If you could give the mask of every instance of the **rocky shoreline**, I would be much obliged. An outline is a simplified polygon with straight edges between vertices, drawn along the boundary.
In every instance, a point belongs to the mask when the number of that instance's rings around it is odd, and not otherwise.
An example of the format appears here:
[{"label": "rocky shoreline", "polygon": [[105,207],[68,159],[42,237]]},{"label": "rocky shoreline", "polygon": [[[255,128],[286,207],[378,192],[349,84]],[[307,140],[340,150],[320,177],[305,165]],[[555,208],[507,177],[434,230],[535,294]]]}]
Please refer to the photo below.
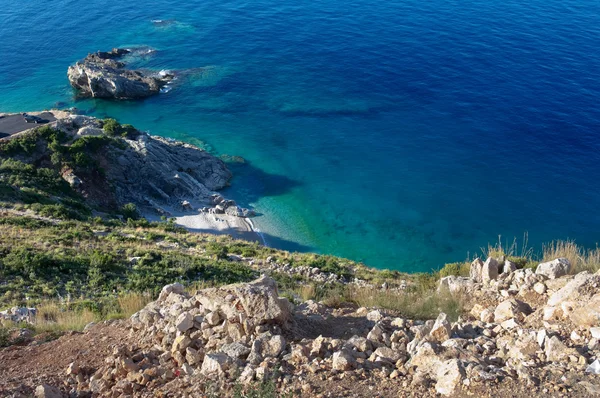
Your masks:
[{"label": "rocky shoreline", "polygon": [[[90,142],[97,141],[102,145],[113,142],[104,149],[82,154],[87,163],[93,162],[94,168],[62,167],[59,173],[75,192],[79,193],[92,208],[105,209],[116,209],[132,202],[141,214],[150,220],[159,221],[163,218],[175,218],[176,223],[196,232],[227,234],[244,240],[260,241],[260,237],[245,219],[254,215],[253,210],[240,207],[233,201],[225,198],[216,191],[227,187],[232,174],[222,160],[195,146],[179,141],[150,135],[131,126],[121,126],[114,121],[60,111],[51,111],[56,120],[48,125],[64,134],[71,142],[66,148],[80,141]],[[49,153],[44,151],[20,159],[33,164],[52,166]],[[5,138],[5,140],[17,139],[29,133],[31,129]]]}]

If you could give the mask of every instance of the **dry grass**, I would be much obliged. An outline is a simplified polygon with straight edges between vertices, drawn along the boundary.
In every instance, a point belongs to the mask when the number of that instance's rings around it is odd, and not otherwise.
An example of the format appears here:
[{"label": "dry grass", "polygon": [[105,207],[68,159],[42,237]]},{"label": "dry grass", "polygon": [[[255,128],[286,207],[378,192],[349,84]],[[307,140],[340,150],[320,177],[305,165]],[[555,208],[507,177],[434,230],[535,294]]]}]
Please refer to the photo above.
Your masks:
[{"label": "dry grass", "polygon": [[526,231],[523,236],[521,246],[515,236],[511,242],[507,241],[502,242],[502,237],[498,235],[498,241],[495,245],[488,244],[487,248],[481,248],[483,258],[491,257],[495,258],[508,257],[515,257],[519,258],[530,259],[534,257],[534,252],[533,248],[529,246],[528,238],[528,234]]},{"label": "dry grass", "polygon": [[37,332],[45,332],[81,331],[88,323],[98,321],[97,316],[92,312],[86,309],[77,311],[61,308],[60,305],[54,302],[47,302],[37,307],[38,311],[34,325]]},{"label": "dry grass", "polygon": [[152,296],[147,293],[142,294],[138,293],[130,293],[125,295],[121,296],[117,299],[121,312],[120,313],[123,317],[127,318],[129,317],[143,308],[150,302],[152,301]]},{"label": "dry grass", "polygon": [[585,270],[595,272],[600,269],[600,248],[596,247],[595,249],[585,249],[579,246],[572,240],[566,240],[564,241],[554,241],[549,244],[543,246],[543,252],[542,261],[550,261],[559,258],[567,258],[572,266],[571,273],[577,273]]},{"label": "dry grass", "polygon": [[316,294],[316,290],[314,285],[312,284],[306,284],[298,287],[295,291],[302,300],[305,301],[315,298]]},{"label": "dry grass", "polygon": [[413,291],[383,290],[376,288],[358,288],[351,286],[347,286],[340,291],[337,289],[332,291],[323,298],[323,303],[329,306],[336,307],[348,302],[353,303],[361,307],[378,308],[394,311],[405,317],[413,319],[434,319],[442,312],[446,313],[451,320],[456,320],[463,311],[464,304],[462,297],[454,296],[446,292],[437,292],[436,290],[422,291]]}]

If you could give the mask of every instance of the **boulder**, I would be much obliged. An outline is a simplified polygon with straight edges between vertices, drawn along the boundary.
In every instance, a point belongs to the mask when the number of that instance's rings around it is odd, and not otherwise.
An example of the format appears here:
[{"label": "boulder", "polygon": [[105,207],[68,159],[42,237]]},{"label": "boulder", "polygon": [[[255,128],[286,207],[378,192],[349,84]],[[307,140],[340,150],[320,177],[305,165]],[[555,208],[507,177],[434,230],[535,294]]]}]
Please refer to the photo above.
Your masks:
[{"label": "boulder", "polygon": [[505,260],[503,268],[502,273],[506,274],[510,274],[516,271],[517,269],[517,265],[509,260]]},{"label": "boulder", "polygon": [[263,341],[262,346],[262,356],[266,358],[267,357],[278,357],[281,352],[285,349],[286,342],[284,337],[280,335],[276,335],[268,339]]},{"label": "boulder", "polygon": [[494,320],[494,313],[492,310],[485,308],[481,313],[479,319],[483,322],[488,323],[492,323]]},{"label": "boulder", "polygon": [[467,277],[451,276],[441,278],[438,287],[438,291],[448,291],[453,294],[462,293],[469,293],[475,289],[475,283],[472,278]]},{"label": "boulder", "polygon": [[451,337],[451,327],[449,322],[445,313],[440,313],[433,326],[429,334],[430,334],[431,338],[438,342],[443,342],[447,340]]},{"label": "boulder", "polygon": [[540,294],[544,294],[545,293],[547,288],[545,284],[541,282],[538,282],[534,284],[533,289],[536,293]]},{"label": "boulder", "polygon": [[222,346],[220,350],[228,356],[232,358],[239,359],[244,359],[251,353],[251,349],[245,345],[239,342],[233,342],[235,343],[226,344]]},{"label": "boulder", "polygon": [[477,319],[480,319],[481,315],[481,314],[485,309],[486,308],[479,304],[475,304],[472,308],[470,312],[470,315]]},{"label": "boulder", "polygon": [[84,126],[78,130],[77,135],[84,136],[100,136],[104,134],[104,132],[101,128],[92,126]]},{"label": "boulder", "polygon": [[201,364],[204,358],[204,353],[201,349],[197,350],[190,347],[186,347],[186,353],[185,358],[188,364],[192,365],[196,365]]},{"label": "boulder", "polygon": [[275,323],[285,328],[287,324],[291,319],[291,314],[289,302],[284,299],[280,299],[275,281],[268,277],[264,276],[257,280],[249,283],[243,283],[224,286],[217,288],[210,288],[201,291],[193,298],[205,308],[213,312],[218,311],[223,313],[228,319],[237,317],[241,314],[248,318],[252,318],[255,325],[260,325],[268,323]]},{"label": "boulder", "polygon": [[51,386],[47,384],[42,384],[37,387],[35,391],[35,397],[38,398],[63,398],[63,395],[59,389],[53,386]]},{"label": "boulder", "polygon": [[354,368],[356,364],[354,357],[349,352],[345,350],[341,350],[334,353],[332,359],[332,368],[339,371],[346,371],[350,370]]},{"label": "boulder", "polygon": [[482,267],[482,279],[481,277],[483,283],[488,283],[493,280],[497,279],[499,272],[499,263],[495,258],[489,257],[485,262]]},{"label": "boulder", "polygon": [[545,345],[545,352],[547,361],[552,362],[568,362],[570,356],[579,356],[578,352],[574,349],[567,347],[556,335],[550,338],[546,338]]},{"label": "boulder", "polygon": [[569,313],[569,317],[574,324],[578,326],[591,327],[600,325],[600,293],[587,300],[578,302]]},{"label": "boulder", "polygon": [[185,312],[181,314],[180,314],[176,321],[176,325],[177,329],[181,332],[184,332],[188,330],[193,327],[194,323],[193,317],[191,316],[189,312]]},{"label": "boulder", "polygon": [[214,326],[218,325],[221,320],[221,317],[217,311],[213,311],[205,315],[204,319],[209,325]]},{"label": "boulder", "polygon": [[388,347],[379,347],[374,351],[373,355],[376,359],[381,360],[393,364],[401,358],[401,354],[398,350],[394,350]]},{"label": "boulder", "polygon": [[530,335],[524,335],[519,338],[515,340],[511,341],[507,345],[508,352],[507,355],[507,359],[512,359],[515,363],[519,364],[520,362],[532,360],[536,355],[540,347],[537,338]]},{"label": "boulder", "polygon": [[232,362],[230,357],[223,353],[214,353],[212,354],[207,354],[204,359],[201,369],[201,373],[206,376],[221,376],[229,369]]},{"label": "boulder", "polygon": [[596,274],[592,274],[586,271],[584,271],[574,276],[564,287],[563,287],[550,296],[547,303],[548,306],[556,306],[566,301],[576,301],[587,298],[591,295],[590,292],[595,292],[597,287],[600,282],[600,276]]},{"label": "boulder", "polygon": [[367,320],[374,322],[377,322],[383,319],[384,315],[378,310],[373,310],[367,314]]},{"label": "boulder", "polygon": [[525,303],[515,299],[511,298],[506,300],[499,304],[494,312],[494,320],[497,324],[513,318],[521,322],[525,317],[527,315],[531,313],[531,308]]},{"label": "boulder", "polygon": [[536,274],[544,275],[550,279],[555,279],[568,274],[571,269],[571,265],[568,259],[564,258],[559,258],[548,262],[541,263],[537,266],[536,270]]},{"label": "boulder", "polygon": [[371,343],[367,338],[358,336],[354,335],[356,336],[351,337],[347,342],[347,346],[354,348],[358,351],[363,352],[365,352],[371,349]]},{"label": "boulder", "polygon": [[482,260],[478,258],[471,263],[470,272],[470,278],[476,282],[481,283],[482,279],[482,268],[484,264]]},{"label": "boulder", "polygon": [[183,285],[179,283],[172,283],[174,284],[170,284],[163,287],[159,296],[159,301],[163,301],[164,300],[172,293],[179,294],[183,294],[185,290]]},{"label": "boulder", "polygon": [[437,393],[446,396],[454,395],[465,377],[465,371],[459,359],[451,359],[441,364],[438,369],[435,377],[437,381],[435,387]]}]

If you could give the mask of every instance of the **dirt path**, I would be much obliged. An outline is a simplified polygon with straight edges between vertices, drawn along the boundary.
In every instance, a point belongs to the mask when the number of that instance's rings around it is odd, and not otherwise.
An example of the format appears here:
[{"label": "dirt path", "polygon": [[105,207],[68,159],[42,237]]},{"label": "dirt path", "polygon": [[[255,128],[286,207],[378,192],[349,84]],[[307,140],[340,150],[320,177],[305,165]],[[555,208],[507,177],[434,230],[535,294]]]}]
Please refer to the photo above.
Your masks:
[{"label": "dirt path", "polygon": [[11,346],[0,350],[0,397],[8,397],[15,393],[32,394],[36,386],[45,383],[55,386],[62,386],[65,378],[65,371],[70,363],[76,361],[90,367],[99,367],[116,345],[125,345],[130,343],[129,333],[127,329],[122,326],[123,321],[114,321],[110,324],[97,324],[84,333],[71,332],[53,341],[40,343],[36,345],[20,346]]}]

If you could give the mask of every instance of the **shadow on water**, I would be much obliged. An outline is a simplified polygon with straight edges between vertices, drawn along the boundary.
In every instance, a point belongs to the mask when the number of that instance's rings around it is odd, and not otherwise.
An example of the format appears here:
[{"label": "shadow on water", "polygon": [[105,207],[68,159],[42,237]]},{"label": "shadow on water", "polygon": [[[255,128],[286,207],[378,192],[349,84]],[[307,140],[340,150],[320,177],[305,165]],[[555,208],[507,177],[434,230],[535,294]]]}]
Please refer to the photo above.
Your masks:
[{"label": "shadow on water", "polygon": [[223,235],[230,235],[236,238],[253,242],[257,242],[262,245],[266,243],[266,246],[291,252],[315,252],[316,248],[308,246],[292,241],[288,240],[265,233],[260,233],[238,229],[218,231],[211,229],[194,228],[186,227],[190,232]]},{"label": "shadow on water", "polygon": [[318,249],[315,247],[304,245],[300,243],[288,240],[270,234],[260,233],[269,248],[270,247],[291,252],[299,252],[303,253],[310,252],[318,252]]},{"label": "shadow on water", "polygon": [[243,163],[228,163],[227,166],[232,172],[234,177],[231,182],[231,186],[223,190],[223,196],[233,198],[240,206],[247,207],[251,207],[251,203],[256,203],[260,198],[269,196],[270,197],[283,195],[289,192],[293,189],[301,185],[298,181],[292,179],[284,175],[270,173],[254,166],[248,162]]}]

